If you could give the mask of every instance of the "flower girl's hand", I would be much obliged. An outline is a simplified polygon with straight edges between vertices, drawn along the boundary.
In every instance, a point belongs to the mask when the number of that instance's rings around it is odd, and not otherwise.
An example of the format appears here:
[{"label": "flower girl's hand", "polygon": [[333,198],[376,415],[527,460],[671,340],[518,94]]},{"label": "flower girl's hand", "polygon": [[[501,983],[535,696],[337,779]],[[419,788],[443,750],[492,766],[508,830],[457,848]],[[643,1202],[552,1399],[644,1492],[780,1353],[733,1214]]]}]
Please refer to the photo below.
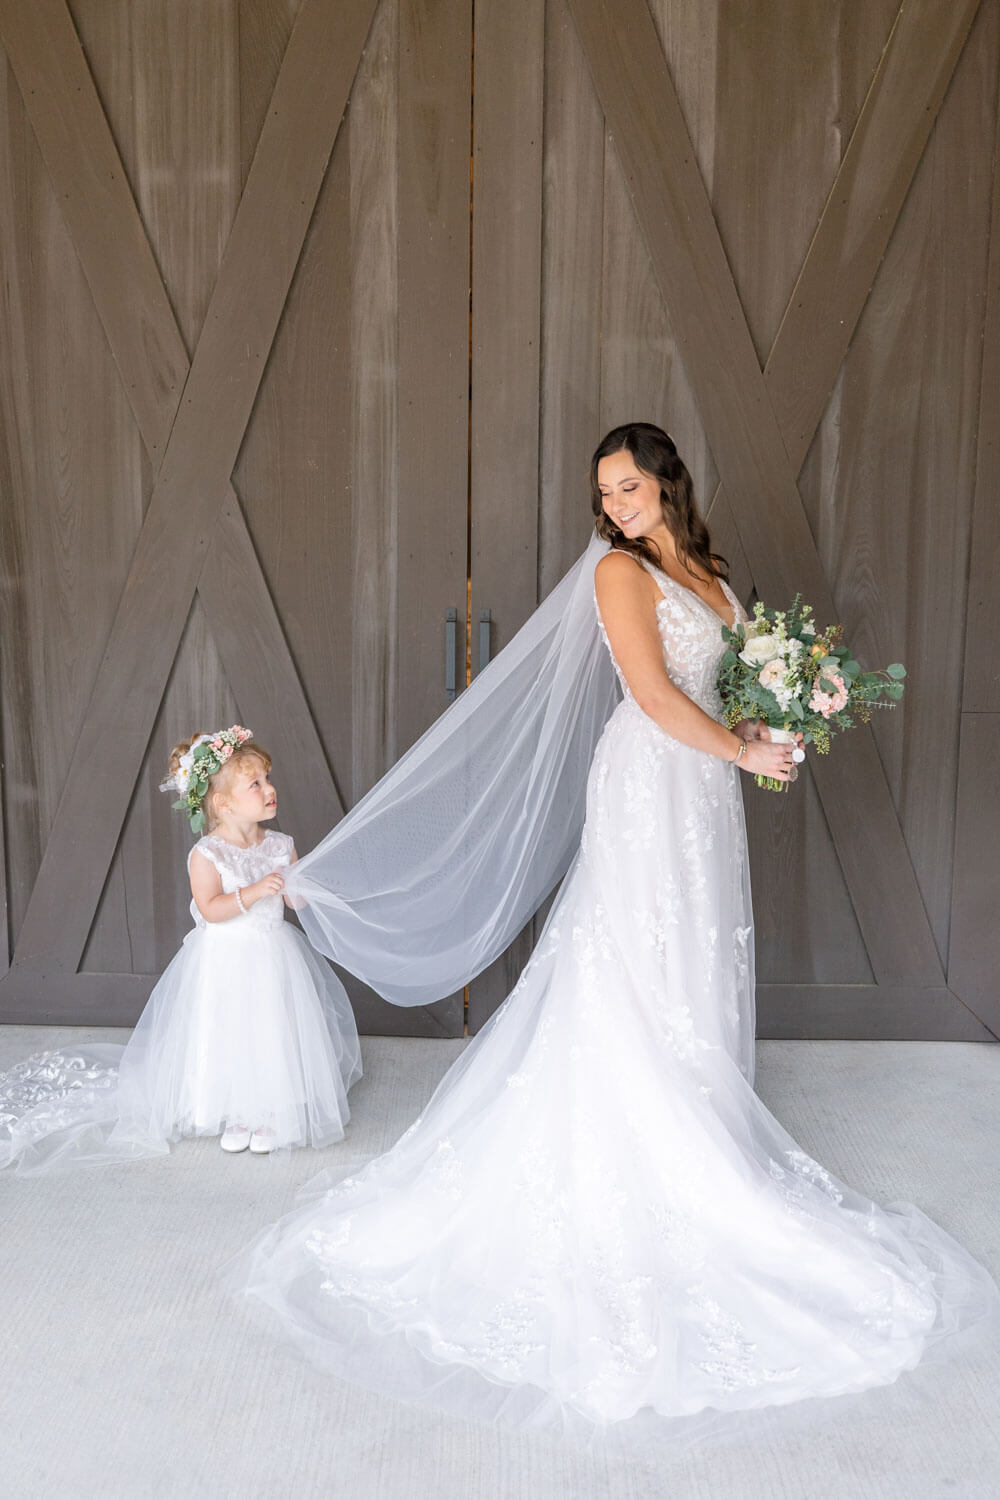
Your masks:
[{"label": "flower girl's hand", "polygon": [[244,906],[249,907],[258,901],[270,895],[282,893],[284,888],[284,878],[278,870],[274,870],[256,882],[242,889],[241,894]]}]

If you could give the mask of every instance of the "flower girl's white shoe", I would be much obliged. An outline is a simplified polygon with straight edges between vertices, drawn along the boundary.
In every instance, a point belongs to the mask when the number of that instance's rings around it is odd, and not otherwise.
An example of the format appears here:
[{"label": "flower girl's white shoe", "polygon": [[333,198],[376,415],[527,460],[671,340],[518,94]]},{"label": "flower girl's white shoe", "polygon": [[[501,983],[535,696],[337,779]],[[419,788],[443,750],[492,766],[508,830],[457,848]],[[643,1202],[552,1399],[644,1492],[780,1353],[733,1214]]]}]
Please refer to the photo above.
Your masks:
[{"label": "flower girl's white shoe", "polygon": [[265,1127],[257,1127],[249,1137],[249,1148],[252,1153],[259,1154],[268,1154],[273,1149],[274,1135],[273,1131]]},{"label": "flower girl's white shoe", "polygon": [[233,1153],[244,1151],[251,1145],[252,1139],[251,1131],[245,1126],[241,1124],[228,1125],[220,1140],[222,1150]]}]

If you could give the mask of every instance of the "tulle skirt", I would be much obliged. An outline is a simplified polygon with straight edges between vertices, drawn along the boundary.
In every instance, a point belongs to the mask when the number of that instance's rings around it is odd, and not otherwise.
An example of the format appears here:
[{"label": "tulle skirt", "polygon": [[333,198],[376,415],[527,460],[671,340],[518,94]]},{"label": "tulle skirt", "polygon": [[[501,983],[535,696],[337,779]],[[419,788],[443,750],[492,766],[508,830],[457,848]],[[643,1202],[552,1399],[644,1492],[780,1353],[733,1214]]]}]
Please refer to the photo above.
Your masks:
[{"label": "tulle skirt", "polygon": [[263,927],[245,919],[192,930],[157,984],[125,1048],[102,1043],[36,1055],[0,1079],[0,1163],[15,1160],[22,1175],[158,1154],[184,1135],[219,1135],[228,1122],[268,1128],[274,1148],[310,1145],[319,1148],[342,1138],[349,1115],[347,1092],[361,1074],[360,1048],[349,1000],[337,977],[288,923]]},{"label": "tulle skirt", "polygon": [[742,811],[735,770],[672,742],[626,706],[612,719],[595,761],[584,844],[532,959],[505,1005],[447,1074],[423,1114],[388,1153],[340,1181],[325,1176],[227,1272],[229,1285],[276,1312],[292,1337],[322,1367],[391,1394],[491,1419],[604,1427],[648,1418],[679,1425],[887,1384],[923,1358],[937,1341],[975,1324],[996,1326],[997,1293],[989,1275],[959,1246],[911,1205],[879,1207],[840,1183],[798,1148],[751,1089],[746,1018],[753,983]]},{"label": "tulle skirt", "polygon": [[347,1090],[360,1074],[360,1053],[349,1004],[338,980],[289,923],[257,930],[250,922],[214,923],[191,933],[164,974],[141,1017],[122,1062],[119,1079],[119,1110],[122,1121],[146,1122],[155,1138],[219,1133],[229,1121],[270,1128],[277,1146],[322,1146],[342,1138],[349,1114]]}]

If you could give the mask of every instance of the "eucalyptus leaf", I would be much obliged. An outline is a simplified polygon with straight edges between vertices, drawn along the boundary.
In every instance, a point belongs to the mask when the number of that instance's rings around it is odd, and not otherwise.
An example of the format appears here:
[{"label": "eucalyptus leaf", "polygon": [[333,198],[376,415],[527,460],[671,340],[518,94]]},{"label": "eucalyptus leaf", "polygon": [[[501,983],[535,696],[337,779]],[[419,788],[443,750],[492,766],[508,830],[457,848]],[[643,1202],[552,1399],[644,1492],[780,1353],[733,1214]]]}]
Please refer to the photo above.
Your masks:
[{"label": "eucalyptus leaf", "polygon": [[886,669],[888,675],[895,680],[899,681],[906,677],[906,669],[901,663],[892,663]]}]

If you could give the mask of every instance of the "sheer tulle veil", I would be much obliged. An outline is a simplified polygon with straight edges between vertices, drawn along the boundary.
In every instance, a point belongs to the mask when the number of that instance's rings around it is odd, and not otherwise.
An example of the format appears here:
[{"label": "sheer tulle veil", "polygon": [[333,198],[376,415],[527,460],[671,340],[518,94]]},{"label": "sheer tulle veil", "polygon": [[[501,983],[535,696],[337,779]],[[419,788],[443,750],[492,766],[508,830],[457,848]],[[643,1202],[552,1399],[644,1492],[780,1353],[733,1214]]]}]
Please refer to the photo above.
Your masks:
[{"label": "sheer tulle veil", "polygon": [[299,914],[312,943],[396,1006],[428,1004],[458,990],[502,952],[566,871],[577,848],[583,823],[588,771],[598,738],[619,696],[612,665],[599,633],[593,594],[594,569],[609,545],[595,536],[581,557],[512,640],[402,758],[313,851],[301,859],[287,877],[288,892],[309,903]]},{"label": "sheer tulle veil", "polygon": [[[509,644],[338,826],[287,874],[288,893],[309,903],[299,913],[314,945],[395,1005],[423,1005],[456,991],[500,954],[567,870],[580,842],[588,772],[596,743],[619,695],[614,672],[600,637],[593,596],[593,571],[608,545],[596,539]],[[161,979],[157,1003],[147,1006],[128,1046],[88,1043],[35,1055],[0,1077],[0,1167],[16,1161],[22,1174],[56,1171],[163,1153],[176,1133],[156,1119],[149,1097],[167,1063],[152,1043],[150,1027],[163,1009]],[[331,973],[328,979],[348,1006],[342,987]]]}]

